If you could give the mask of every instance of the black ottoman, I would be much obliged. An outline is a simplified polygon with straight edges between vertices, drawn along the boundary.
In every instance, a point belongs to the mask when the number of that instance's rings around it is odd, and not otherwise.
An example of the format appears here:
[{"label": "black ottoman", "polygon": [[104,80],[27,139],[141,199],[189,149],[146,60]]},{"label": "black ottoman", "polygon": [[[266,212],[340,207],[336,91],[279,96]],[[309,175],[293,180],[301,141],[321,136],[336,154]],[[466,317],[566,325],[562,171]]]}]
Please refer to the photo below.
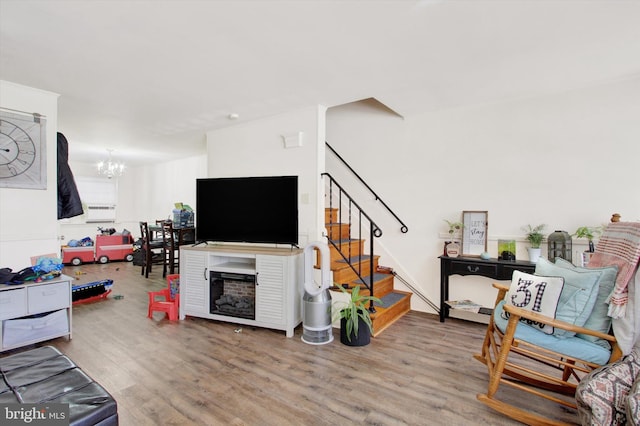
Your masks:
[{"label": "black ottoman", "polygon": [[113,425],[118,425],[117,403],[105,389],[89,377],[68,358],[52,346],[46,346],[0,358],[0,404],[11,403],[41,403],[48,402],[69,404],[69,417],[70,425],[79,426],[98,425],[102,426]]}]

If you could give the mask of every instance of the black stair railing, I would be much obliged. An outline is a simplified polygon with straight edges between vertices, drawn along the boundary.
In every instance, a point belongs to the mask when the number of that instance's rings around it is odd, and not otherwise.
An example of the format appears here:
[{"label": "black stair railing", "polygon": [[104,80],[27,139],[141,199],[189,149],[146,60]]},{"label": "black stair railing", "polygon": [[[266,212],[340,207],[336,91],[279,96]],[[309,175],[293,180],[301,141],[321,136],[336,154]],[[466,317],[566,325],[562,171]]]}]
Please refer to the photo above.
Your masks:
[{"label": "black stair railing", "polygon": [[329,143],[325,141],[325,144],[334,155],[342,162],[361,183],[366,187],[375,198],[375,200],[380,202],[385,208],[401,225],[400,229],[402,233],[408,233],[408,228],[406,225],[391,209],[378,195],[342,157],[333,149]]},{"label": "black stair railing", "polygon": [[[329,230],[327,239],[358,277],[360,281],[368,288],[370,295],[374,296],[374,247],[373,238],[382,236],[382,231],[378,226],[361,208],[330,174],[322,173],[328,180],[329,212]],[[369,263],[368,278],[363,273],[362,261],[353,262],[355,250],[353,244],[361,244],[367,231],[369,236]],[[343,226],[347,226],[349,231],[347,241],[341,240]],[[334,201],[336,202],[339,215],[337,222],[333,222]],[[362,260],[364,255],[359,246],[357,256],[358,260]],[[374,302],[370,301],[368,310],[373,313],[375,309]],[[333,224],[338,226],[338,234],[334,235]],[[343,212],[347,210],[346,217]],[[354,236],[354,228],[356,231]]]}]

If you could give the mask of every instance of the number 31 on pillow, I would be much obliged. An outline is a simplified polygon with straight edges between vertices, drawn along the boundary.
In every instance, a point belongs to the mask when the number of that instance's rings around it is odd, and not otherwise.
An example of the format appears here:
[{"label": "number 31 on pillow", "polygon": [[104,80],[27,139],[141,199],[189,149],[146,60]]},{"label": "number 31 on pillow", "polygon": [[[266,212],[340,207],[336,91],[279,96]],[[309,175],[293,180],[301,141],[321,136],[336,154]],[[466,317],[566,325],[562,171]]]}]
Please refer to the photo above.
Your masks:
[{"label": "number 31 on pillow", "polygon": [[[563,277],[546,277],[529,274],[519,271],[514,271],[510,288],[505,298],[505,303],[511,305],[533,312],[539,313],[548,317],[555,318],[557,306],[564,283]],[[522,319],[525,323],[538,328],[548,334],[553,334],[553,327],[528,320]]]}]

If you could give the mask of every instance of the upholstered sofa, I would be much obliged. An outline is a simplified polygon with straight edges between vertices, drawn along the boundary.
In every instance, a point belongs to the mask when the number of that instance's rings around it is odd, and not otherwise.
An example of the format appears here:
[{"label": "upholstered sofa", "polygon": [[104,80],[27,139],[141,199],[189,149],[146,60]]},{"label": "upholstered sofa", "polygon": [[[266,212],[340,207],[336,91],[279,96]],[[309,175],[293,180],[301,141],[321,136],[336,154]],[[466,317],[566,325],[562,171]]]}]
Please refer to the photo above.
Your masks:
[{"label": "upholstered sofa", "polygon": [[44,346],[0,358],[0,405],[8,404],[27,403],[33,404],[50,403],[69,404],[69,425],[78,426],[87,426],[91,425],[110,426],[118,424],[117,404],[113,397],[101,386],[84,373],[75,363],[52,346]]}]

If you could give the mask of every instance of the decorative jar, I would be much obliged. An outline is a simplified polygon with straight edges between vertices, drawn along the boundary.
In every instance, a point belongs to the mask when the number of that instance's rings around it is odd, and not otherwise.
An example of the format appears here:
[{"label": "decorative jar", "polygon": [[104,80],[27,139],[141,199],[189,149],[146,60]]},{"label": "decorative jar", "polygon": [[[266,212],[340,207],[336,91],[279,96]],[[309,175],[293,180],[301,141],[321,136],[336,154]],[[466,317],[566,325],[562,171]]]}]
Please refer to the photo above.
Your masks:
[{"label": "decorative jar", "polygon": [[565,231],[556,230],[547,237],[548,249],[548,259],[554,263],[556,258],[562,258],[572,263],[572,239],[569,233]]}]

